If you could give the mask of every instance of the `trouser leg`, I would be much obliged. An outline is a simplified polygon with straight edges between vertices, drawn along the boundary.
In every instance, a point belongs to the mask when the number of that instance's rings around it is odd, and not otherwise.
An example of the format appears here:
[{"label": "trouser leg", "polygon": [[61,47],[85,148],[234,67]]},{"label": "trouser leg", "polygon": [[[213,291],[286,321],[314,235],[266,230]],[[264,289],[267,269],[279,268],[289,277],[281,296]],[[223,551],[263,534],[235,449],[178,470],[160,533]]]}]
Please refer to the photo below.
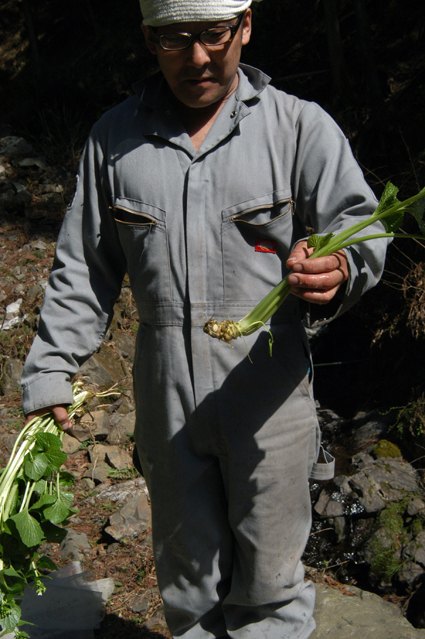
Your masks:
[{"label": "trouser leg", "polygon": [[[163,597],[167,621],[173,636],[200,639],[223,636],[227,632],[234,638],[306,639],[313,630],[314,591],[311,584],[304,582],[300,560],[310,529],[310,504],[307,477],[315,456],[316,436],[311,401],[305,381],[305,366],[287,375],[283,373],[278,356],[259,364],[261,375],[249,364],[242,362],[233,367],[226,359],[233,356],[229,349],[222,351],[222,382],[205,395],[195,408],[189,400],[189,388],[184,389],[177,371],[173,384],[168,380],[164,401],[146,416],[156,428],[146,428],[138,443],[152,499],[153,535],[158,582]],[[260,352],[269,355],[265,344],[261,344]]]}]

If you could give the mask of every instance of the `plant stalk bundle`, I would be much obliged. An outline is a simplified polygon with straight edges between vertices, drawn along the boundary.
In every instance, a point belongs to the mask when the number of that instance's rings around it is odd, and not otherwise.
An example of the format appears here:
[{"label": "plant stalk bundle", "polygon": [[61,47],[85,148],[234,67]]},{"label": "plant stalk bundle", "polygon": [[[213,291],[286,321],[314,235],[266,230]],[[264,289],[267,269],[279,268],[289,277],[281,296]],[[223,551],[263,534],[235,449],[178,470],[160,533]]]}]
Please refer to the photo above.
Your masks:
[{"label": "plant stalk bundle", "polygon": [[[308,248],[313,248],[313,253],[306,259],[317,258],[330,255],[357,243],[380,238],[413,238],[425,240],[425,222],[424,218],[425,202],[425,188],[415,195],[403,201],[397,199],[398,188],[388,181],[377,207],[370,217],[355,224],[338,234],[330,233],[324,236],[312,235],[308,238]],[[236,322],[229,319],[219,322],[213,317],[206,323],[203,330],[210,336],[221,340],[229,344],[234,339],[252,334],[265,324],[290,294],[290,286],[288,282],[288,275],[273,289],[269,292],[259,304],[243,318]],[[403,221],[405,212],[409,213],[415,218],[420,230],[421,235],[414,235],[396,232],[400,227]],[[361,230],[380,220],[385,228],[385,232],[366,236],[355,237]]]},{"label": "plant stalk bundle", "polygon": [[[43,542],[60,543],[67,532],[62,526],[67,525],[69,516],[77,512],[71,508],[73,493],[66,489],[74,483],[74,476],[61,468],[66,461],[67,455],[62,449],[63,430],[55,422],[52,412],[32,419],[22,430],[16,441],[7,464],[0,474],[0,637],[7,633],[15,632],[15,639],[22,639],[29,635],[17,629],[22,625],[20,603],[26,585],[34,586],[39,596],[46,590],[41,578],[41,570],[56,570],[56,565],[48,556],[40,556],[38,549]],[[112,393],[96,393],[91,390],[82,390],[82,380],[73,383],[73,404],[67,408],[70,419],[81,412],[83,404],[95,396],[104,396]]]}]

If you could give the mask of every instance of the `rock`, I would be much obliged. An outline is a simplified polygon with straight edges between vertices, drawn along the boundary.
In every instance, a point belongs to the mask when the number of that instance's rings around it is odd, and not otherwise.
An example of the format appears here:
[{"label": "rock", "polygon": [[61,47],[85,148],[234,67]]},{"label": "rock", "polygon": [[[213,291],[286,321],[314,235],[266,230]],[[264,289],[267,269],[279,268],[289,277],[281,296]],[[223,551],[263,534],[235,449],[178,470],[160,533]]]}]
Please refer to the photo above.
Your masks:
[{"label": "rock", "polygon": [[387,431],[388,428],[385,422],[377,420],[370,420],[365,423],[355,430],[352,440],[355,447],[362,450],[371,451],[378,442]]},{"label": "rock", "polygon": [[[114,580],[110,578],[89,581],[90,573],[81,573],[81,565],[77,562],[73,562],[51,573],[43,579],[46,590],[40,598],[33,587],[25,589],[22,605],[22,617],[25,621],[35,625],[24,625],[18,629],[27,632],[30,639],[92,639],[94,635],[94,630],[98,628],[105,614],[104,607],[110,598],[114,590]],[[14,632],[4,638],[14,637]]]},{"label": "rock", "polygon": [[83,477],[88,478],[95,482],[95,484],[100,484],[107,481],[109,477],[110,466],[105,462],[90,463]]},{"label": "rock", "polygon": [[62,559],[65,559],[69,557],[74,561],[82,561],[84,558],[84,550],[89,550],[91,547],[87,537],[85,533],[81,533],[71,529],[69,529],[64,539],[60,544],[59,549]]},{"label": "rock", "polygon": [[417,628],[425,629],[425,574],[423,573],[416,584],[417,588],[411,597],[409,601],[406,613],[406,616],[409,622],[413,624]]},{"label": "rock", "polygon": [[23,370],[23,364],[18,360],[14,360],[10,359],[4,364],[3,375],[0,381],[0,393],[4,395],[11,393],[19,393],[21,390],[20,382]]},{"label": "rock", "polygon": [[107,462],[114,468],[119,470],[123,470],[132,466],[132,457],[124,450],[118,447],[110,446],[106,453]]},{"label": "rock", "polygon": [[379,492],[380,485],[371,477],[361,472],[351,477],[349,483],[355,493],[356,492],[359,496],[359,500],[361,504],[368,513],[377,513],[385,507],[385,502]]},{"label": "rock", "polygon": [[322,490],[318,500],[313,509],[322,517],[340,517],[344,515],[345,509],[343,504],[338,500],[338,496],[340,496],[340,493],[334,493],[330,495],[325,491],[327,490]]},{"label": "rock", "polygon": [[107,502],[107,501],[121,505],[125,504],[129,499],[140,492],[143,492],[147,497],[148,493],[146,483],[143,477],[139,477],[135,479],[122,482],[111,486],[107,486],[104,490],[98,492],[97,496],[90,498],[90,502],[93,506],[98,501]]},{"label": "rock", "polygon": [[9,320],[15,317],[19,316],[19,315],[23,300],[24,299],[20,298],[14,302],[10,303],[6,308],[5,320]]},{"label": "rock", "polygon": [[117,360],[111,350],[106,347],[103,347],[100,352],[96,353],[80,367],[80,373],[86,373],[94,383],[100,386],[107,384],[112,384],[121,380],[126,375],[119,360]]},{"label": "rock", "polygon": [[142,613],[147,611],[149,607],[149,601],[147,597],[146,597],[144,593],[143,595],[135,597],[131,603],[130,605],[132,612],[137,613]]},{"label": "rock", "polygon": [[142,628],[147,630],[150,631],[159,626],[163,628],[167,626],[166,625],[165,619],[163,619],[157,616],[156,616],[147,620],[145,624],[143,624]]},{"label": "rock", "polygon": [[90,491],[94,490],[96,485],[94,481],[89,478],[85,477],[80,480],[80,481],[79,485],[82,490],[86,490]]},{"label": "rock", "polygon": [[43,169],[47,167],[46,161],[43,157],[39,156],[40,157],[31,157],[25,158],[18,163],[20,167],[37,167],[41,169]]},{"label": "rock", "polygon": [[116,340],[116,345],[121,357],[127,358],[132,362],[134,361],[135,353],[135,349],[136,341],[135,336],[132,336],[126,333],[120,333]]},{"label": "rock", "polygon": [[74,436],[81,442],[91,440],[101,440],[105,439],[109,433],[110,426],[108,414],[104,411],[100,410],[85,414],[77,424],[73,427]]},{"label": "rock", "polygon": [[73,437],[66,433],[64,433],[62,441],[62,450],[67,454],[73,454],[79,449],[80,445],[80,441],[74,437]]},{"label": "rock", "polygon": [[403,551],[403,556],[412,559],[424,569],[425,569],[425,530],[422,529],[417,536],[412,539],[406,546]]},{"label": "rock", "polygon": [[24,138],[16,136],[8,136],[0,139],[0,154],[9,156],[25,155],[31,153],[33,149],[30,143],[27,142]]},{"label": "rock", "polygon": [[104,462],[106,461],[106,456],[109,445],[95,444],[88,447],[89,458],[92,463],[96,463],[101,461]]},{"label": "rock", "polygon": [[350,592],[351,596],[342,594],[339,590],[331,588],[321,584],[315,584],[316,590],[316,600],[315,617],[317,628],[310,639],[364,639],[425,639],[425,630],[416,629],[405,619],[397,606],[381,599],[378,595],[361,590],[352,586],[345,586],[344,590]]},{"label": "rock", "polygon": [[425,515],[425,503],[423,500],[418,497],[413,497],[411,501],[408,504],[407,508],[407,512],[409,516],[413,516],[424,513],[423,514]]},{"label": "rock", "polygon": [[420,491],[419,480],[417,473],[411,465],[403,461],[394,459],[374,460],[370,457],[370,462],[364,464],[364,467],[354,475],[349,478],[349,484],[353,491],[359,495],[359,501],[368,513],[374,513],[382,510],[389,501],[399,501],[406,497],[407,493],[417,493]]},{"label": "rock", "polygon": [[120,508],[121,509],[109,517],[109,524],[104,531],[117,541],[134,537],[146,531],[150,524],[150,509],[146,495],[144,493],[140,493],[127,501],[125,505]]},{"label": "rock", "polygon": [[126,414],[119,419],[114,426],[113,422],[116,420],[111,420],[113,425],[112,426],[108,438],[109,443],[115,445],[121,445],[129,443],[131,437],[134,433],[136,419],[136,415],[135,410],[131,412]]}]

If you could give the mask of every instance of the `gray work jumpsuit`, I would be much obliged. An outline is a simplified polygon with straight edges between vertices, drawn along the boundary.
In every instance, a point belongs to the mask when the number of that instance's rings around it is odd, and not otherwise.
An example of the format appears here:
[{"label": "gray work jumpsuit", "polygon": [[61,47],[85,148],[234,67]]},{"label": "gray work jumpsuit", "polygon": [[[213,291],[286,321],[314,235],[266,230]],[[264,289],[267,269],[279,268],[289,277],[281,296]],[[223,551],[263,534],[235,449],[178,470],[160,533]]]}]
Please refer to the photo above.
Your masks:
[{"label": "gray work jumpsuit", "polygon": [[[318,454],[319,435],[311,384],[308,343],[301,322],[298,300],[291,296],[272,319],[273,357],[269,355],[267,331],[262,330],[230,347],[207,336],[201,328],[210,317],[240,319],[286,274],[285,262],[295,242],[306,235],[306,226],[320,233],[344,228],[376,208],[376,201],[350,151],[349,144],[332,119],[318,107],[272,88],[266,75],[241,64],[239,86],[223,108],[197,152],[175,112],[163,76],[152,77],[138,86],[136,95],[105,114],[92,130],[81,163],[77,190],[58,239],[56,257],[42,311],[39,331],[24,369],[23,400],[25,413],[47,405],[71,402],[70,378],[103,340],[124,275],[128,271],[140,319],[134,370],[137,417],[135,436],[152,503],[153,537],[157,575],[171,634],[196,639],[211,637],[305,639],[313,630],[314,587],[304,577],[300,560],[310,529],[309,475]],[[324,322],[341,313],[380,278],[387,242],[363,243],[347,251],[351,275],[339,300],[318,310]]]}]

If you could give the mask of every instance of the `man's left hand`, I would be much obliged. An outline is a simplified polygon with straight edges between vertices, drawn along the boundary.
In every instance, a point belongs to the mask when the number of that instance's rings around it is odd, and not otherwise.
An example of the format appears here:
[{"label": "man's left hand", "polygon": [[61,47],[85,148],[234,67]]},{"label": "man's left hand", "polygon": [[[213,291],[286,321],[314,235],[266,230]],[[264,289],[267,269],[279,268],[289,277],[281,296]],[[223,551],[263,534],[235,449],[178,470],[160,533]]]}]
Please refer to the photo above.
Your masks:
[{"label": "man's left hand", "polygon": [[293,271],[288,277],[291,293],[306,301],[321,304],[326,304],[333,298],[340,287],[349,277],[347,258],[343,250],[324,257],[306,259],[313,252],[313,248],[307,249],[307,241],[301,241],[295,246],[286,263],[287,268]]}]

